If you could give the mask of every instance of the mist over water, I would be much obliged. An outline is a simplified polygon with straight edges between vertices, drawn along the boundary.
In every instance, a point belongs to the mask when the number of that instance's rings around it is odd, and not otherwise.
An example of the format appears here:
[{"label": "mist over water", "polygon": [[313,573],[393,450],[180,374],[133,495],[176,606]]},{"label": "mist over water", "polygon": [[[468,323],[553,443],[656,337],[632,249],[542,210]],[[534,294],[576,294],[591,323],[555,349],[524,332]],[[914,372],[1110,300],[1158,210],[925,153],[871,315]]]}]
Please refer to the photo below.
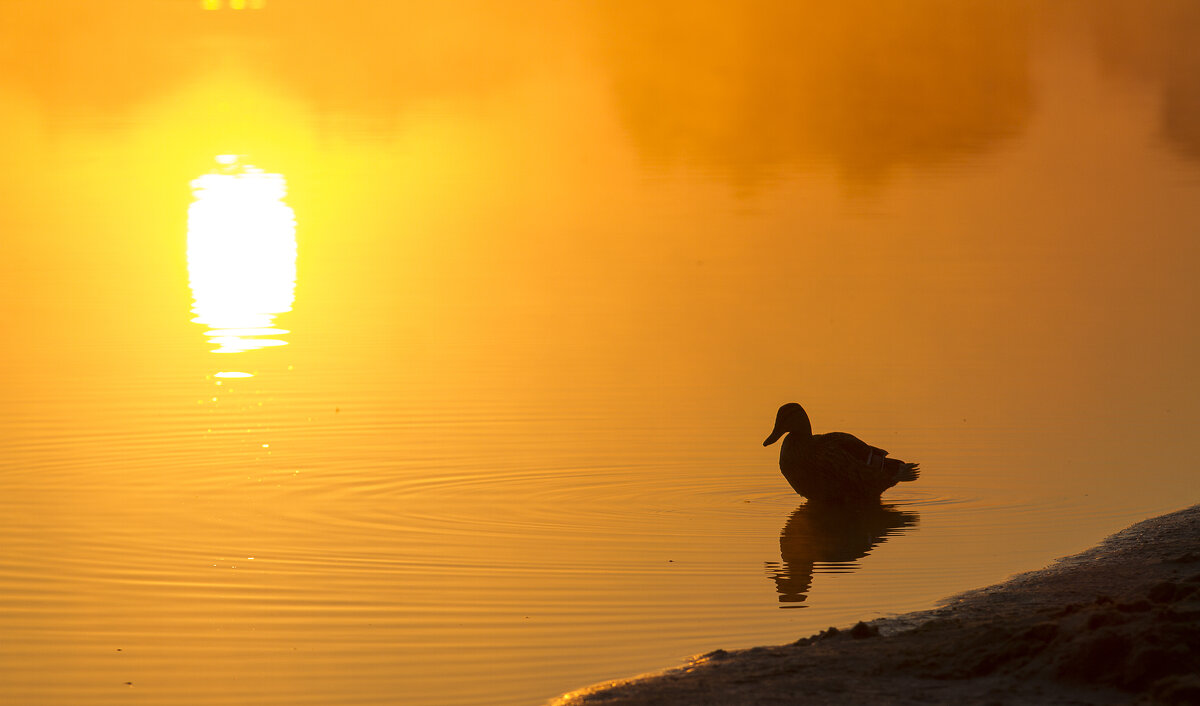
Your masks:
[{"label": "mist over water", "polygon": [[[6,393],[0,415],[0,702],[19,704],[532,704],[585,684],[672,665],[692,653],[789,641],[826,627],[930,606],[941,597],[1049,563],[1137,520],[1200,501],[1189,442],[1199,419],[1200,283],[1200,19],[1192,2],[1151,2],[537,3],[122,2],[0,1],[0,285]],[[887,491],[882,510],[841,516],[802,504],[761,442],[782,402],[802,402],[816,432],[847,431],[922,467],[921,479]]]}]

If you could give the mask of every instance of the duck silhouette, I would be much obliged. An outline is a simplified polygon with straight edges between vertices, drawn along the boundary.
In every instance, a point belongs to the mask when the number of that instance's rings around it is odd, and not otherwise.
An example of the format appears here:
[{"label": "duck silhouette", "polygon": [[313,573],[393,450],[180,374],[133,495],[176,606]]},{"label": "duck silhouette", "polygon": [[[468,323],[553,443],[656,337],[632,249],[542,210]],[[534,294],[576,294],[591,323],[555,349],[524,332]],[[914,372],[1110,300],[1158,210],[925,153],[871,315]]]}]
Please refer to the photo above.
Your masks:
[{"label": "duck silhouette", "polygon": [[878,504],[882,493],[898,483],[916,480],[919,476],[919,464],[887,458],[887,451],[870,445],[849,433],[835,432],[813,435],[808,415],[799,403],[786,403],[778,410],[774,428],[762,445],[768,446],[787,433],[781,448],[779,464],[782,474],[797,493],[810,500],[825,503],[860,504]]}]

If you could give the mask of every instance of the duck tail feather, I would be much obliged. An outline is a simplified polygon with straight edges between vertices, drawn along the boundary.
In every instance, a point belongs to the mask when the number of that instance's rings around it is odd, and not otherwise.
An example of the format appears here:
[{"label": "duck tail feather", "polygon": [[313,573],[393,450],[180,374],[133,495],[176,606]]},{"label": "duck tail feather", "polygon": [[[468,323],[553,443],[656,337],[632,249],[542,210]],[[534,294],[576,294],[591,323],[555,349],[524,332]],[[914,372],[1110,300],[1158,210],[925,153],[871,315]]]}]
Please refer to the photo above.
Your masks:
[{"label": "duck tail feather", "polygon": [[902,464],[901,468],[897,476],[899,482],[916,481],[920,475],[919,463],[906,463],[908,462]]}]

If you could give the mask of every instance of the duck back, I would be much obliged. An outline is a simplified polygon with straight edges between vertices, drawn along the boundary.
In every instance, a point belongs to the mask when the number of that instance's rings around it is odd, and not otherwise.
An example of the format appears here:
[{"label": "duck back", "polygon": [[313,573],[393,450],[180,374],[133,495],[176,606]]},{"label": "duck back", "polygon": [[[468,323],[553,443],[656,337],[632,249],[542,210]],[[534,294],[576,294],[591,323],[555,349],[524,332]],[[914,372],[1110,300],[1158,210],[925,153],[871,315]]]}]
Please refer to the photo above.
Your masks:
[{"label": "duck back", "polygon": [[849,433],[834,432],[806,437],[791,433],[785,438],[780,456],[780,468],[785,478],[798,494],[815,501],[852,504],[877,503],[882,492],[902,481],[915,480],[918,474],[916,464],[908,464],[895,459],[887,459],[885,450],[870,446]]}]

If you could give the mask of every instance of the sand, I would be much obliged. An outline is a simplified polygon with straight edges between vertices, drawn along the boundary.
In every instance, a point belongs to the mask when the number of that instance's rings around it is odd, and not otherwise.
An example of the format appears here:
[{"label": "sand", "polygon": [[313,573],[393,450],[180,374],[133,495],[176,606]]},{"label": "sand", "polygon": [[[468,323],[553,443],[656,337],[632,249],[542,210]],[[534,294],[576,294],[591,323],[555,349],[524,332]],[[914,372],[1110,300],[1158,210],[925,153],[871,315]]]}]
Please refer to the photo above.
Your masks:
[{"label": "sand", "polygon": [[1019,575],[1005,582],[954,597],[937,609],[827,630],[789,645],[734,651],[716,650],[671,670],[582,689],[554,700],[555,706],[817,704],[1200,704],[1200,509],[1199,505],[1133,525],[1086,552],[1060,560],[1046,569]]}]

